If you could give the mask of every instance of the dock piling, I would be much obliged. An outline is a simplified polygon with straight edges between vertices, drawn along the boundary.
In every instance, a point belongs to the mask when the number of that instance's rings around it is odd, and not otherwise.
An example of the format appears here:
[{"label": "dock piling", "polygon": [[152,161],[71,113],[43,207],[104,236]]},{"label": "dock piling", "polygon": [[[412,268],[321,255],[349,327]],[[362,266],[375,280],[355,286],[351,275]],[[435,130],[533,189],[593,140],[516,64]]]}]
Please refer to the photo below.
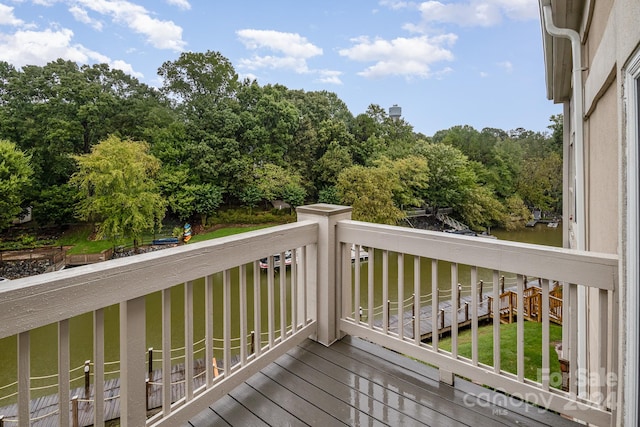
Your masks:
[{"label": "dock piling", "polygon": [[150,381],[153,381],[153,347],[148,348],[148,377]]},{"label": "dock piling", "polygon": [[71,398],[72,407],[72,427],[79,427],[79,416],[78,399],[79,399],[77,395],[76,395]]},{"label": "dock piling", "polygon": [[84,369],[84,389],[85,397],[87,400],[90,396],[90,360],[86,360],[85,362]]}]

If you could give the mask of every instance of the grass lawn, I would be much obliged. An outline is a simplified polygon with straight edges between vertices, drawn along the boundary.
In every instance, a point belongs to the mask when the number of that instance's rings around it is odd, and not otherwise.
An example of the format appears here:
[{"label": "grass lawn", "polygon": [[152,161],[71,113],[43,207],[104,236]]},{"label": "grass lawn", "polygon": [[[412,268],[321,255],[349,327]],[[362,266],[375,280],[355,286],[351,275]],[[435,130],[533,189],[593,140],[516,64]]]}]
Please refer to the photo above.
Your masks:
[{"label": "grass lawn", "polygon": [[[69,231],[62,236],[57,243],[57,245],[68,246],[73,246],[67,254],[88,254],[99,253],[114,246],[114,242],[110,240],[89,240],[92,233],[93,225],[86,225],[86,226],[75,228]],[[264,228],[271,226],[266,224],[261,224],[245,227],[230,227],[222,228],[206,233],[194,235],[189,243],[197,242],[246,232]],[[118,242],[117,244],[129,247],[133,246],[132,240]],[[143,236],[143,243],[147,244],[151,242],[153,235]]]},{"label": "grass lawn", "polygon": [[80,227],[73,228],[64,233],[57,244],[63,246],[73,246],[67,253],[70,254],[88,254],[99,253],[102,251],[113,247],[113,242],[106,240],[90,240],[93,228],[92,224],[87,224]]},{"label": "grass lawn", "polygon": [[[538,372],[542,364],[542,324],[525,320],[524,325],[524,361],[525,377],[537,381],[541,381]],[[501,369],[515,374],[517,370],[517,324],[500,324]],[[480,363],[493,366],[493,325],[487,325],[478,327],[478,358]],[[458,354],[464,357],[471,358],[471,329],[466,329],[458,334]],[[556,351],[552,343],[549,348],[549,353],[551,378],[560,377],[560,367]],[[562,327],[552,323],[550,327],[550,343],[562,340]],[[439,347],[447,351],[451,351],[451,341],[450,336],[439,340]],[[551,385],[560,386],[555,384]]]},{"label": "grass lawn", "polygon": [[244,227],[230,227],[222,228],[206,233],[201,234],[193,235],[189,243],[198,242],[215,238],[223,237],[243,233],[273,226],[271,224],[267,225],[263,224],[259,224],[261,225],[256,225]]}]

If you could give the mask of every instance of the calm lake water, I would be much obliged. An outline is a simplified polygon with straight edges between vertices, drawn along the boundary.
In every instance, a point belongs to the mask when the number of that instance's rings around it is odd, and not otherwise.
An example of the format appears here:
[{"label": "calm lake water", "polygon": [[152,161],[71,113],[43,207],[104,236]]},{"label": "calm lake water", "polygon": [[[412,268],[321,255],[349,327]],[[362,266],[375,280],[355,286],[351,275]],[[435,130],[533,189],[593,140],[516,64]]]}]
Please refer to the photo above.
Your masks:
[{"label": "calm lake water", "polygon": [[[57,325],[50,325],[31,332],[31,377],[48,376],[57,373]],[[91,313],[71,319],[71,361],[73,388],[83,385],[81,368],[86,360],[92,359],[93,339],[93,322]],[[15,403],[15,397],[4,397],[15,393],[17,387],[9,385],[15,381],[17,369],[16,336],[0,340],[0,407]],[[500,239],[555,246],[562,246],[562,229],[539,224],[535,227],[513,232],[492,229],[492,233]],[[119,306],[105,308],[105,359],[108,363],[104,371],[117,371],[111,376],[117,376],[119,358]],[[147,315],[147,346],[161,350],[161,293],[156,293],[146,297]],[[171,290],[172,310],[172,319],[176,319],[172,325],[172,348],[184,347],[184,326],[181,321],[184,317],[184,285],[177,285]],[[194,282],[194,341],[204,340],[204,279]],[[214,275],[214,337],[222,339],[222,275]],[[398,264],[396,254],[389,253],[389,299],[397,302],[397,285]],[[444,298],[450,289],[451,279],[451,270],[448,263],[438,262],[438,286]],[[421,262],[421,296],[428,296],[431,292],[431,261],[424,258]],[[410,297],[413,291],[413,257],[405,256],[404,268],[405,286],[405,298]],[[274,320],[277,330],[280,326],[280,310],[279,275],[276,273],[274,287],[275,315]],[[361,307],[367,308],[367,273],[368,263],[363,263],[361,269]],[[253,307],[253,268],[247,267],[247,307]],[[382,251],[376,251],[374,265],[376,282],[382,277]],[[467,285],[470,281],[470,268],[461,265],[458,282]],[[232,334],[237,337],[239,333],[238,309],[234,309],[232,319]],[[262,298],[266,302],[267,288],[267,273],[260,272]],[[58,382],[54,379],[32,380],[32,388],[40,387]],[[268,322],[267,306],[263,302],[261,310],[262,329],[266,330]],[[492,271],[479,270],[479,280],[492,281]],[[232,287],[232,305],[237,307],[239,299],[237,285]],[[32,391],[34,396],[56,393],[56,388]],[[382,294],[379,289],[374,296],[374,307],[382,306]],[[248,331],[253,330],[253,309],[248,309]],[[204,343],[196,346],[196,358],[204,357]],[[287,291],[286,308],[290,319],[290,287]],[[238,283],[238,268],[232,271],[232,283]],[[214,355],[220,359],[223,353],[219,349]],[[290,282],[290,275],[287,269],[287,287]],[[183,363],[178,357],[173,363]],[[162,366],[159,360],[156,366]],[[266,342],[266,335],[261,341]],[[160,359],[159,353],[154,357]]]}]

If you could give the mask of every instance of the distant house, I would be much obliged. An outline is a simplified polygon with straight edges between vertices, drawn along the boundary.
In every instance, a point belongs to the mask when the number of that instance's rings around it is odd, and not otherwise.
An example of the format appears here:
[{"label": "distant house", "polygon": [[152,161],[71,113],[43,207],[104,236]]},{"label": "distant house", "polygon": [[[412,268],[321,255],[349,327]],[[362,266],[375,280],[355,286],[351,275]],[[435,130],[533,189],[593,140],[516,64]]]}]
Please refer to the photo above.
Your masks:
[{"label": "distant house", "polygon": [[20,216],[13,220],[14,225],[26,223],[31,221],[32,219],[32,208],[28,207],[25,214]]},{"label": "distant house", "polygon": [[285,209],[289,209],[290,207],[291,206],[287,203],[281,200],[275,200],[271,202],[273,207],[276,209],[280,210]]},{"label": "distant house", "polygon": [[[639,207],[640,193],[638,152],[640,127],[640,3],[636,0],[571,0],[561,1],[539,0],[544,46],[547,97],[564,106],[564,193],[563,218],[565,247],[614,254],[619,257],[620,290],[616,296],[621,308],[617,319],[598,315],[609,302],[598,292],[583,292],[578,295],[578,326],[582,336],[617,333],[620,346],[618,355],[619,371],[613,365],[610,373],[616,378],[617,396],[617,425],[639,426],[638,409],[640,402],[638,389],[640,326],[639,273]],[[605,356],[600,348],[589,348],[587,352],[579,350],[578,367],[592,365]],[[593,394],[598,389],[586,384],[579,392]]]}]

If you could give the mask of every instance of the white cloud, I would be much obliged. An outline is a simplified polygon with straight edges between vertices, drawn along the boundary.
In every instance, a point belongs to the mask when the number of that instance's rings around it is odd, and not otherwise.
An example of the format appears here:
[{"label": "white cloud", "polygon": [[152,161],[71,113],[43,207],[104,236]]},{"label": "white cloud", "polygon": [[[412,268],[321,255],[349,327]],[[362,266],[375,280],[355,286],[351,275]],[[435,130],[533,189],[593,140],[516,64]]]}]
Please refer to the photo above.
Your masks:
[{"label": "white cloud", "polygon": [[340,78],[340,76],[343,73],[339,71],[325,70],[319,70],[319,76],[316,80],[317,82],[329,84],[342,85],[343,83]]},{"label": "white cloud", "polygon": [[433,22],[456,24],[462,26],[491,26],[499,24],[505,17],[516,20],[521,20],[538,19],[538,11],[537,0],[467,0],[463,2],[455,2],[455,3],[430,0],[420,4],[419,9],[422,15],[423,21],[428,23]]},{"label": "white cloud", "polygon": [[304,37],[298,34],[266,30],[244,29],[236,32],[240,40],[247,49],[257,51],[266,51],[275,54],[271,55],[255,55],[248,59],[241,59],[239,65],[246,69],[255,71],[262,68],[291,70],[299,74],[315,73],[319,71],[310,70],[307,61],[310,58],[323,54],[323,50],[310,42]]},{"label": "white cloud", "polygon": [[309,42],[306,38],[298,34],[281,32],[270,30],[263,30],[245,29],[237,31],[240,40],[247,48],[252,50],[263,49],[283,54],[289,57],[307,59],[318,55],[322,55],[323,50]]},{"label": "white cloud", "polygon": [[397,38],[391,41],[380,39],[371,40],[365,36],[354,40],[355,45],[348,49],[339,50],[339,54],[355,61],[364,62],[373,62],[374,64],[358,74],[370,78],[376,78],[393,75],[400,76],[426,78],[434,76],[430,66],[437,62],[454,60],[453,53],[447,48],[455,43],[457,36],[453,34],[445,34],[433,37],[424,36],[411,38]]},{"label": "white cloud", "polygon": [[489,76],[490,75],[486,72],[482,71],[483,72],[479,72],[481,73],[479,74],[481,78],[485,78]]},{"label": "white cloud", "polygon": [[71,7],[70,6],[69,11],[77,21],[87,24],[91,26],[96,30],[101,31],[103,27],[102,22],[92,19],[88,14],[87,10],[75,5]]},{"label": "white cloud", "polygon": [[301,58],[289,57],[267,56],[257,56],[257,55],[250,58],[241,59],[239,64],[245,69],[256,71],[255,70],[266,68],[271,69],[279,69],[292,70],[300,74],[310,73],[310,71],[305,60]]},{"label": "white cloud", "polygon": [[[340,78],[341,72],[330,70],[319,70],[311,69],[308,64],[309,59],[323,54],[323,50],[309,41],[304,37],[298,34],[266,30],[245,29],[236,31],[240,41],[247,49],[255,51],[265,51],[270,54],[264,55],[256,54],[250,58],[241,59],[238,63],[239,68],[250,71],[256,71],[262,69],[271,69],[290,70],[299,74],[315,74],[319,76],[314,82],[333,84],[342,84]],[[246,75],[256,79],[255,74],[249,73]]]},{"label": "white cloud", "polygon": [[72,44],[73,32],[69,29],[49,29],[42,31],[30,31],[21,30],[11,34],[0,34],[0,60],[8,62],[18,67],[26,65],[37,65],[42,66],[49,62],[54,61],[60,58],[77,62],[81,64],[92,63],[108,63],[110,67],[120,69],[135,77],[142,78],[142,74],[134,71],[132,65],[120,60],[114,61],[99,52],[93,51],[79,44]]},{"label": "white cloud", "polygon": [[504,69],[507,73],[511,73],[513,70],[513,64],[509,61],[505,61],[497,63],[498,66]]},{"label": "white cloud", "polygon": [[101,14],[109,16],[117,23],[125,25],[135,32],[146,36],[147,42],[156,48],[161,49],[168,49],[176,51],[182,51],[186,44],[182,39],[182,28],[171,21],[165,21],[154,18],[151,15],[145,8],[125,0],[77,0],[77,3],[88,9]]},{"label": "white cloud", "polygon": [[51,6],[56,3],[62,0],[33,0],[33,3],[38,5],[47,6]]},{"label": "white cloud", "polygon": [[381,6],[385,6],[391,9],[396,10],[406,8],[412,3],[400,0],[380,0],[379,3]]},{"label": "white cloud", "polygon": [[170,5],[176,6],[181,9],[186,10],[190,10],[191,6],[188,0],[166,0],[166,2]]},{"label": "white cloud", "polygon": [[0,25],[19,26],[23,25],[24,23],[23,21],[15,17],[13,12],[14,8],[0,3]]}]

